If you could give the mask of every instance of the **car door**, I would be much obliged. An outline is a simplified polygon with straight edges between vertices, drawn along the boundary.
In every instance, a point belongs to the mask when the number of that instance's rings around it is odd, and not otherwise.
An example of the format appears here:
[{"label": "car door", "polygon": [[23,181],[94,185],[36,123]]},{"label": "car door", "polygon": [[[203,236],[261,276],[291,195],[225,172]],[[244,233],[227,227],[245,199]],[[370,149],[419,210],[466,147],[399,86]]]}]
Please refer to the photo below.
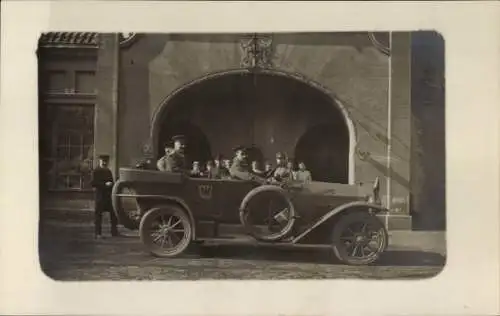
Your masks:
[{"label": "car door", "polygon": [[198,220],[208,220],[217,215],[213,212],[217,209],[213,207],[216,203],[216,195],[215,193],[217,186],[214,182],[216,182],[215,180],[204,178],[189,178],[189,184],[186,188],[186,197],[188,201],[189,206],[195,215]]},{"label": "car door", "polygon": [[223,179],[225,180],[217,180],[215,186],[214,204],[213,205],[214,208],[213,213],[217,215],[220,222],[235,224],[240,223],[239,214],[239,208],[241,203],[244,198],[257,184],[249,181]]}]

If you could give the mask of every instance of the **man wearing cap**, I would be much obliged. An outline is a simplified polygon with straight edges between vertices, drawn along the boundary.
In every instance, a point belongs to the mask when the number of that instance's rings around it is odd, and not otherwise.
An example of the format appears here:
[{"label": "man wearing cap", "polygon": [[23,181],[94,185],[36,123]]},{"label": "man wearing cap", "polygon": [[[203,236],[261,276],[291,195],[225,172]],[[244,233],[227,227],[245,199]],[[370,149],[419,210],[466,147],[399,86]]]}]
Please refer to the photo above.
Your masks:
[{"label": "man wearing cap", "polygon": [[166,147],[164,156],[158,160],[157,165],[158,169],[162,171],[175,172],[181,172],[186,170],[186,162],[184,153],[185,145],[185,137],[182,135],[177,135],[171,138],[174,143],[174,147],[173,149]]},{"label": "man wearing cap", "polygon": [[276,157],[277,166],[272,174],[274,179],[278,181],[282,181],[290,178],[290,173],[287,167],[286,158],[285,154],[281,152],[277,152]]},{"label": "man wearing cap", "polygon": [[248,164],[246,160],[247,156],[245,148],[243,146],[239,146],[234,149],[235,153],[235,158],[234,156],[233,162],[229,170],[231,177],[236,179],[245,180],[257,180],[262,179],[254,174],[249,170]]},{"label": "man wearing cap", "polygon": [[118,220],[113,210],[111,198],[111,193],[114,182],[112,172],[108,167],[109,157],[108,155],[99,155],[99,166],[93,170],[92,175],[91,184],[95,189],[94,193],[95,201],[95,211],[94,215],[95,225],[95,238],[102,238],[102,213],[106,212],[110,212],[111,230],[111,236],[118,236],[118,232],[117,228]]}]

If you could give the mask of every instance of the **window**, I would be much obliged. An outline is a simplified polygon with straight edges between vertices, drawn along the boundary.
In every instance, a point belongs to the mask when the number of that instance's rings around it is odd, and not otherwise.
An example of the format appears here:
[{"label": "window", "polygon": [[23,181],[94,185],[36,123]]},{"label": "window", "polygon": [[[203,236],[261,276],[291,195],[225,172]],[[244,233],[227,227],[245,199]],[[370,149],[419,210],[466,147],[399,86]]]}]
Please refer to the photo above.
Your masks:
[{"label": "window", "polygon": [[72,85],[71,84],[70,79],[68,75],[65,71],[54,70],[52,71],[48,71],[47,74],[46,78],[47,82],[45,82],[47,92],[52,93],[61,93],[68,89],[70,89]]},{"label": "window", "polygon": [[40,160],[40,184],[42,190],[85,191],[91,189],[90,182],[93,167],[94,145],[94,115],[96,100],[96,58],[87,56],[83,58],[72,55],[52,55],[48,51],[46,56],[39,60],[40,84],[39,124],[40,128],[39,154]]},{"label": "window", "polygon": [[95,74],[93,71],[76,71],[75,74],[75,81],[76,93],[81,93],[92,94],[96,93]]},{"label": "window", "polygon": [[45,119],[42,126],[44,134],[40,144],[40,152],[43,157],[41,167],[45,177],[49,189],[58,190],[84,190],[91,189],[90,183],[92,167],[93,167],[94,107],[91,105],[84,105],[72,104],[68,105],[58,104],[46,104]]}]

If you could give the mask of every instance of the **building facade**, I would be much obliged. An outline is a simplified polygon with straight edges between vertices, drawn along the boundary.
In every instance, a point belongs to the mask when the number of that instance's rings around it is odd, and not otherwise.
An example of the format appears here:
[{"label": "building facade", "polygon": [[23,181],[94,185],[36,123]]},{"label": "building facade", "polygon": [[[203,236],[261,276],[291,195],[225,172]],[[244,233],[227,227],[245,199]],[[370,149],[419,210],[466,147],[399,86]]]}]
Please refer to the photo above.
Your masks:
[{"label": "building facade", "polygon": [[354,33],[280,34],[146,34],[50,33],[42,35],[38,52],[40,71],[40,140],[42,208],[91,208],[88,180],[98,154],[110,154],[113,171],[123,166],[131,166],[144,157],[159,158],[163,153],[163,147],[173,134],[184,133],[189,138],[188,159],[204,161],[217,154],[231,155],[231,149],[237,145],[251,146],[256,158],[273,161],[276,152],[284,151],[291,157],[305,162],[316,180],[343,183],[371,182],[380,177],[383,200],[391,209],[390,229],[410,229],[412,224],[412,205],[421,197],[412,195],[412,187],[422,187],[422,175],[427,167],[415,168],[412,161],[418,158],[415,142],[422,148],[422,137],[411,128],[416,122],[412,102],[412,69],[415,65],[412,53],[412,33],[393,33],[390,52],[388,48],[388,33]]}]

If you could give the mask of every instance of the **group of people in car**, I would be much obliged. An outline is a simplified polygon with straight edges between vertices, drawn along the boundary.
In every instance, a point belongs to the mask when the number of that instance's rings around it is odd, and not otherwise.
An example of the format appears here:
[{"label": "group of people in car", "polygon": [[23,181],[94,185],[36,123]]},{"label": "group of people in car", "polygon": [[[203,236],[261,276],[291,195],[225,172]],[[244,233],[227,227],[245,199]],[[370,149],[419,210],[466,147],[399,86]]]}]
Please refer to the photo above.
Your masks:
[{"label": "group of people in car", "polygon": [[247,149],[243,146],[239,146],[234,149],[235,154],[232,160],[225,159],[220,155],[216,156],[215,159],[207,161],[203,167],[199,161],[194,161],[191,166],[187,166],[184,154],[184,150],[186,146],[186,138],[182,135],[177,135],[172,138],[175,147],[165,146],[165,155],[158,160],[156,166],[159,171],[182,172],[188,174],[192,177],[202,177],[216,179],[239,179],[243,180],[250,179],[259,180],[272,179],[278,181],[283,181],[292,180],[305,182],[313,180],[310,172],[302,161],[298,161],[298,168],[296,168],[293,160],[287,158],[286,154],[281,152],[276,154],[276,166],[273,166],[268,160],[264,164],[263,170],[258,161],[253,161],[248,165]]},{"label": "group of people in car", "polygon": [[[267,161],[264,162],[264,168],[261,168],[261,163],[256,160],[252,161],[249,167],[249,171],[258,176],[265,178],[272,177],[283,180],[312,181],[311,172],[307,170],[305,165],[302,161],[298,163],[298,169],[295,165],[294,161],[291,159],[287,159],[286,155],[280,152],[276,154],[276,167],[273,166],[271,162]],[[232,177],[230,172],[232,164],[231,160],[227,159],[222,159],[222,155],[218,155],[212,160],[207,161],[203,169],[199,161],[193,161],[189,176],[196,177],[202,177],[216,179],[231,179]]]}]

